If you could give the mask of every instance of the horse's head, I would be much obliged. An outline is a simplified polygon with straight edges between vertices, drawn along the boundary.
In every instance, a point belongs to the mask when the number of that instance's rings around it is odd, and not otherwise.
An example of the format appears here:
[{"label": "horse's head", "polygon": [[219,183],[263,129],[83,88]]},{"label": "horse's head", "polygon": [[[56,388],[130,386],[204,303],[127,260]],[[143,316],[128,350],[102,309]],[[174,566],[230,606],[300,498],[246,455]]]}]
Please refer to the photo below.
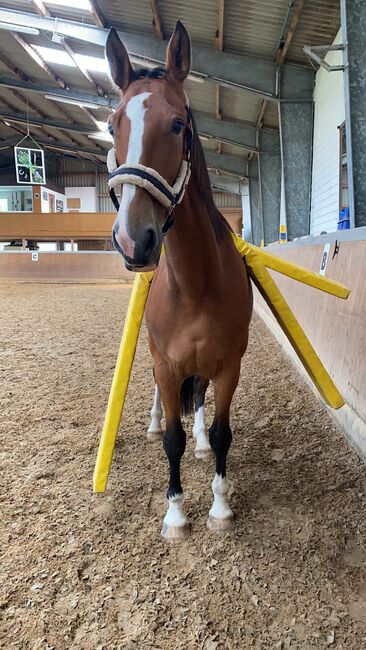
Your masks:
[{"label": "horse's head", "polygon": [[167,47],[166,68],[144,69],[134,70],[125,47],[114,29],[110,31],[106,45],[106,52],[113,80],[121,91],[121,102],[109,121],[109,129],[114,139],[113,163],[110,168],[116,167],[112,180],[116,184],[121,181],[122,195],[112,235],[115,247],[123,256],[128,270],[141,271],[155,268],[159,260],[164,228],[177,196],[169,202],[169,192],[175,184],[175,190],[180,182],[184,193],[184,183],[188,182],[189,172],[184,179],[187,137],[187,132],[190,128],[183,83],[189,72],[190,64],[190,39],[182,23],[178,22]]}]

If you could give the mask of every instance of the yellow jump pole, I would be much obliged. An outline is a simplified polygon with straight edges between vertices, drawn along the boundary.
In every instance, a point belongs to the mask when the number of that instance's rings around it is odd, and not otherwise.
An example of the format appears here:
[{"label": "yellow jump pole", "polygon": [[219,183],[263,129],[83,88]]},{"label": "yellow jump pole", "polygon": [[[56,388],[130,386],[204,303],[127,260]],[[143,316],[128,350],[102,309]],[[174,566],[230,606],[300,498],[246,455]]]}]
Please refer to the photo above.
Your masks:
[{"label": "yellow jump pole", "polygon": [[140,329],[151,282],[154,272],[136,274],[130,299],[112,383],[107,408],[104,424],[100,441],[93,479],[93,492],[104,492],[107,484],[115,444],[129,382],[129,378],[133,363]]},{"label": "yellow jump pole", "polygon": [[332,295],[339,298],[347,299],[351,291],[344,285],[312,271],[292,262],[289,262],[268,252],[245,241],[239,236],[233,235],[235,245],[242,258],[251,251],[256,253],[259,260],[264,266],[273,270],[290,278]]},{"label": "yellow jump pole", "polygon": [[[349,291],[345,286],[310,271],[298,265],[290,263],[246,242],[241,238],[233,234],[234,243],[240,255],[245,258],[251,277],[272,311],[288,339],[296,351],[304,366],[325,401],[335,409],[339,408],[345,403],[275,283],[266,269],[266,266],[289,277],[341,298],[347,298]],[[145,306],[154,272],[136,274],[126,317],[122,338],[113,379],[93,477],[93,492],[105,492],[115,444],[126,395]]]}]

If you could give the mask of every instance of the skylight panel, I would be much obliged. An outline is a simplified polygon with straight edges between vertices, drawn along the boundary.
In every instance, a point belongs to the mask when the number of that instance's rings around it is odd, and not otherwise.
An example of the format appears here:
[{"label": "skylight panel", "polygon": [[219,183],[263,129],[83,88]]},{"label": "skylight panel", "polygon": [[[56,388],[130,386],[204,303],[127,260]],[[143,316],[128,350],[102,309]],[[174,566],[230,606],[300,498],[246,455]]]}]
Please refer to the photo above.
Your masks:
[{"label": "skylight panel", "polygon": [[45,5],[55,5],[59,6],[76,8],[82,10],[92,12],[91,6],[89,0],[75,0],[43,0]]},{"label": "skylight panel", "polygon": [[44,60],[48,63],[57,64],[72,67],[77,67],[76,64],[71,57],[66,51],[59,49],[51,48],[43,46],[34,45],[33,46]]},{"label": "skylight panel", "polygon": [[109,68],[107,60],[104,58],[97,57],[79,54],[75,54],[75,59],[80,65],[85,67],[87,70],[109,74]]},{"label": "skylight panel", "polygon": [[57,64],[76,68],[78,63],[82,67],[90,71],[98,72],[102,73],[109,74],[109,69],[108,62],[104,58],[75,53],[75,62],[73,59],[66,51],[59,49],[51,48],[43,46],[33,45],[43,59],[48,63]]}]

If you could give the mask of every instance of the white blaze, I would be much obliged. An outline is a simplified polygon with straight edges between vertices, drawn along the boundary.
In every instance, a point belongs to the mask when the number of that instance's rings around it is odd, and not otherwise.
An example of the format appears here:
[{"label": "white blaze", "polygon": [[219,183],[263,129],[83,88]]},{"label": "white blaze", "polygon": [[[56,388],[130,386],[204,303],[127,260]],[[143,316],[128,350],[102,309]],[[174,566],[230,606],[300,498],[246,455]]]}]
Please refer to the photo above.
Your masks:
[{"label": "white blaze", "polygon": [[[146,109],[144,105],[145,100],[152,94],[148,92],[144,92],[131,98],[128,102],[125,111],[126,115],[130,121],[130,130],[126,163],[133,165],[140,162],[143,146],[144,121]],[[131,184],[123,184],[122,197],[119,213],[124,220],[124,228],[127,233],[127,218],[129,207],[134,197],[136,190],[136,186]]]}]

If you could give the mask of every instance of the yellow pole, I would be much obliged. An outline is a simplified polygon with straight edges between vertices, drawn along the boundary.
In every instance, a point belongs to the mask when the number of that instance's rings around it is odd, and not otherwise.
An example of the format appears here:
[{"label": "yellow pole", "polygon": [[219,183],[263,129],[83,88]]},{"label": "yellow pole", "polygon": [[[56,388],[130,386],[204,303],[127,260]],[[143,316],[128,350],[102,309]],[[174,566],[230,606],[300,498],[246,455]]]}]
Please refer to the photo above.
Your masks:
[{"label": "yellow pole", "polygon": [[[235,245],[240,255],[245,258],[251,277],[262,294],[320,393],[327,403],[334,408],[339,408],[344,403],[342,398],[275,283],[264,266],[266,266],[297,280],[339,297],[346,298],[350,291],[339,283],[334,282],[297,265],[285,261],[249,244],[238,236],[233,235]],[[150,287],[154,272],[136,274],[132,292],[130,299],[111,389],[93,477],[93,492],[104,492],[107,484],[112,458],[134,358],[141,324]]]},{"label": "yellow pole", "polygon": [[107,484],[114,449],[128,385],[139,334],[150,285],[154,272],[136,274],[127,313],[109,397],[105,419],[99,446],[93,480],[93,492],[104,492]]},{"label": "yellow pole", "polygon": [[237,235],[233,235],[235,245],[240,255],[243,257],[251,251],[255,252],[258,258],[264,266],[302,283],[306,284],[322,291],[326,292],[339,298],[345,299],[349,296],[350,290],[344,285],[305,268],[297,264],[285,260],[269,253],[247,242]]}]

